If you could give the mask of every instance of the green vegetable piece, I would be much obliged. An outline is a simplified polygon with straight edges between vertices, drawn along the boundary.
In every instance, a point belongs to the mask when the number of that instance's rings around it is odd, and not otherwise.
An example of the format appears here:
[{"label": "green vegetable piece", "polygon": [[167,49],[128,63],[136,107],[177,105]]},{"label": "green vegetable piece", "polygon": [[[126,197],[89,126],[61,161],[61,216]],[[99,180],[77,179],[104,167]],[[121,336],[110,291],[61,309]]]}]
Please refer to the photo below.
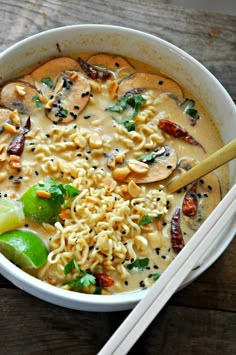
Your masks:
[{"label": "green vegetable piece", "polygon": [[144,215],[140,221],[138,223],[139,227],[140,226],[152,223],[153,222],[152,218],[148,215]]},{"label": "green vegetable piece", "polygon": [[145,258],[141,259],[137,259],[132,263],[127,265],[127,268],[130,270],[134,268],[137,268],[141,270],[145,269],[146,265],[147,267],[149,263],[149,258]]},{"label": "green vegetable piece", "polygon": [[38,95],[34,95],[32,98],[32,100],[35,104],[38,109],[41,110],[43,109],[43,104],[40,100]]},{"label": "green vegetable piece", "polygon": [[156,157],[156,153],[149,153],[151,154],[143,155],[140,157],[136,159],[143,162],[150,162],[154,161]]},{"label": "green vegetable piece", "polygon": [[42,82],[46,85],[51,89],[54,87],[54,84],[51,78],[49,77],[45,77],[47,78],[44,78],[40,81]]},{"label": "green vegetable piece", "polygon": [[127,95],[127,94],[122,96],[118,102],[114,105],[110,107],[106,108],[106,110],[111,112],[122,113],[129,107],[133,108],[134,110],[133,114],[122,118],[120,119],[113,117],[112,117],[118,124],[122,124],[127,130],[128,131],[134,131],[136,127],[136,123],[133,119],[139,112],[142,105],[146,103],[146,99],[145,99],[140,95]]},{"label": "green vegetable piece", "polygon": [[158,273],[154,273],[153,272],[152,277],[154,281],[158,280],[161,275]]},{"label": "green vegetable piece", "polygon": [[199,119],[200,117],[198,112],[195,108],[194,110],[195,102],[195,101],[191,99],[186,98],[180,105],[181,110],[186,114],[187,114],[193,118],[195,119]]},{"label": "green vegetable piece", "polygon": [[64,270],[65,275],[69,273],[75,268],[78,274],[79,278],[65,282],[64,285],[66,285],[66,284],[77,289],[81,289],[83,287],[88,287],[92,284],[95,284],[96,282],[96,278],[92,275],[88,273],[84,270],[80,269],[77,263],[73,258],[70,262],[65,265]]}]

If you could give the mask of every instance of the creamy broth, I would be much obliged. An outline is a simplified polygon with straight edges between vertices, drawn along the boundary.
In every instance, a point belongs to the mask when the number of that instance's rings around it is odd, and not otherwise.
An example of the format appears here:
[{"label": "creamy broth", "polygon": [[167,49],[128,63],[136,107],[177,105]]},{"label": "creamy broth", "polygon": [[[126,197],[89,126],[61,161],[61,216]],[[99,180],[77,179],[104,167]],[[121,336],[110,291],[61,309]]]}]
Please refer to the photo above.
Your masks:
[{"label": "creamy broth", "polygon": [[[176,256],[171,239],[171,219],[177,207],[181,208],[183,199],[189,187],[172,195],[168,194],[165,187],[169,180],[182,171],[177,165],[173,172],[163,180],[149,183],[136,183],[134,179],[128,180],[129,174],[140,175],[129,162],[138,161],[138,168],[150,168],[148,164],[139,160],[141,156],[151,154],[157,147],[170,146],[175,150],[178,163],[184,158],[201,161],[223,145],[220,135],[207,111],[192,94],[183,88],[183,98],[189,98],[195,101],[195,108],[201,117],[192,125],[190,116],[182,111],[178,102],[171,91],[167,93],[151,88],[144,88],[135,95],[144,99],[136,115],[129,119],[135,122],[135,128],[129,131],[120,117],[133,116],[134,108],[129,104],[123,114],[107,110],[119,101],[117,95],[120,83],[125,81],[129,75],[139,72],[161,75],[164,82],[167,77],[156,69],[130,58],[126,59],[130,66],[114,62],[114,68],[109,68],[110,63],[108,55],[108,67],[112,74],[106,79],[91,79],[79,65],[62,67],[62,71],[69,70],[85,79],[90,89],[90,94],[84,93],[88,98],[87,105],[77,114],[81,102],[73,102],[75,109],[70,122],[55,122],[57,116],[53,115],[53,107],[55,95],[55,86],[51,91],[41,83],[41,79],[49,78],[55,83],[60,72],[53,64],[49,69],[23,75],[17,82],[14,94],[20,101],[25,98],[29,85],[33,91],[37,88],[39,102],[31,100],[26,113],[12,112],[14,108],[5,97],[6,86],[2,88],[1,99],[0,124],[4,129],[0,136],[0,179],[1,195],[17,200],[33,185],[52,176],[58,183],[69,184],[75,187],[79,194],[62,212],[54,225],[46,223],[40,224],[26,218],[22,229],[35,231],[45,242],[49,250],[48,263],[38,270],[26,270],[42,280],[59,287],[75,290],[72,286],[63,283],[78,277],[75,269],[65,276],[64,266],[73,258],[81,269],[93,274],[104,274],[110,276],[114,282],[110,285],[102,284],[102,294],[124,292],[150,287]],[[181,213],[181,228],[185,244],[219,201],[220,196],[212,191],[212,186],[202,178],[197,187],[198,205],[204,212],[201,216],[187,217]],[[9,143],[15,135],[21,132],[28,115],[31,120],[31,129],[25,136],[24,150],[20,157],[20,167],[16,168],[9,163],[10,158],[6,151]],[[192,145],[182,139],[176,138],[157,127],[164,118],[184,128],[201,145]],[[228,189],[228,170],[224,167],[217,170],[223,196]],[[137,260],[147,260],[145,267],[130,266]],[[128,165],[130,170],[127,176],[119,177],[120,171]],[[78,291],[93,293],[97,290],[93,287],[84,287]],[[85,60],[91,57],[92,53],[79,54]],[[139,223],[146,216],[150,217],[148,223]],[[6,126],[6,122],[17,129],[11,131],[11,127]],[[69,118],[70,112],[64,112],[65,117]],[[89,217],[92,224],[88,227]],[[68,91],[73,90],[69,84]]]}]

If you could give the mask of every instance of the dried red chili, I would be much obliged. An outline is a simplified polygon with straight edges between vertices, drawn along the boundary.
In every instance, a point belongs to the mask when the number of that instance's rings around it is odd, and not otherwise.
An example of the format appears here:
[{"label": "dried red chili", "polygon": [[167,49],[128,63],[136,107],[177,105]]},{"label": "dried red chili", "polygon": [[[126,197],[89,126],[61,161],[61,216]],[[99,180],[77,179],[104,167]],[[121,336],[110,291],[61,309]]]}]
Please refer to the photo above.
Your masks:
[{"label": "dried red chili", "polygon": [[192,145],[199,146],[205,151],[204,147],[189,134],[188,131],[179,125],[169,120],[165,119],[160,119],[158,125],[159,128],[164,131],[170,135],[176,137],[174,138],[179,138]]},{"label": "dried red chili", "polygon": [[196,188],[197,188],[197,182],[194,182],[191,187],[186,193],[183,200],[182,207],[183,214],[187,216],[192,217],[196,216],[198,208],[198,200]]},{"label": "dried red chili", "polygon": [[110,287],[114,285],[114,281],[112,277],[106,274],[102,273],[95,273],[94,275],[100,287]]},{"label": "dried red chili", "polygon": [[183,249],[184,245],[184,240],[180,224],[180,208],[177,208],[174,213],[171,219],[171,244],[174,251],[174,252],[178,253]]},{"label": "dried red chili", "polygon": [[79,64],[86,74],[94,80],[99,79],[104,80],[108,79],[111,75],[111,74],[108,70],[104,68],[100,68],[94,65],[92,65],[83,60],[80,56],[78,59]]},{"label": "dried red chili", "polygon": [[22,153],[24,148],[25,136],[30,130],[31,126],[31,122],[30,117],[28,117],[23,128],[23,132],[19,134],[14,137],[13,138],[9,144],[7,151],[7,154],[10,155],[15,155],[20,156]]}]

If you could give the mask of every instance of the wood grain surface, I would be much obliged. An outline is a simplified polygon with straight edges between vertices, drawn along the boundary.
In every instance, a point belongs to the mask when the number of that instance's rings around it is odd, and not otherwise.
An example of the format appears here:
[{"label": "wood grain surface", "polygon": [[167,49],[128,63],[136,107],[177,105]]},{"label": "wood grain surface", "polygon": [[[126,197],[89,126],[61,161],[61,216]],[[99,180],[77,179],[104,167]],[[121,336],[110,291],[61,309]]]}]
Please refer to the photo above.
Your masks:
[{"label": "wood grain surface", "polygon": [[[163,38],[185,50],[208,68],[220,81],[232,97],[236,100],[236,17],[185,9],[170,5],[170,1],[140,0],[117,1],[99,0],[82,1],[72,0],[23,1],[9,0],[0,0],[1,19],[0,24],[0,52],[23,38],[41,31],[66,25],[92,23],[119,25],[145,31]],[[236,353],[236,273],[235,269],[236,251],[236,243],[234,240],[222,256],[203,274],[189,286],[175,294],[130,352],[130,354],[165,355],[201,355],[231,355]],[[29,295],[14,286],[0,275],[0,355],[57,354],[69,354],[92,355],[97,353],[102,346],[129,313],[128,311],[112,313],[95,313],[69,310],[47,303]]]}]

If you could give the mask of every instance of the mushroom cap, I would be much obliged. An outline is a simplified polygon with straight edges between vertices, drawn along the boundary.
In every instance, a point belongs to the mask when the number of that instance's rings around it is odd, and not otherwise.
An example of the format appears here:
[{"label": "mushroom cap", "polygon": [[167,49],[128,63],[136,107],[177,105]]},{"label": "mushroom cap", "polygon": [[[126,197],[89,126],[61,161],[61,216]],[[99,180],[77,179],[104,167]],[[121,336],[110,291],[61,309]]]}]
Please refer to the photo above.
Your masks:
[{"label": "mushroom cap", "polygon": [[52,94],[54,96],[52,108],[45,109],[46,114],[49,119],[54,122],[60,122],[67,123],[75,120],[88,103],[90,96],[90,85],[88,80],[84,76],[79,73],[72,71],[67,71],[60,74],[57,79],[56,86]]},{"label": "mushroom cap", "polygon": [[90,64],[106,68],[116,73],[118,79],[124,78],[134,72],[134,69],[130,63],[129,63],[123,58],[119,56],[114,55],[110,55],[101,53],[101,54],[94,55],[89,58],[87,62]]},{"label": "mushroom cap", "polygon": [[[132,180],[136,183],[151,183],[163,180],[170,176],[175,169],[177,164],[177,157],[176,152],[174,148],[169,146],[163,146],[158,148],[151,154],[155,154],[155,158],[148,161],[148,159],[145,160],[145,155],[142,160],[139,158],[142,162],[148,164],[149,168],[147,173],[142,173],[140,174],[136,172],[132,171],[127,177],[124,181],[128,182]],[[146,155],[150,157],[150,154]]]},{"label": "mushroom cap", "polygon": [[169,93],[175,96],[179,101],[183,101],[183,93],[181,87],[174,81],[166,77],[154,74],[146,73],[135,73],[124,79],[123,79],[119,85],[117,94],[119,98],[124,95],[128,92],[134,89],[141,89],[146,90],[151,89],[155,90],[159,93]]},{"label": "mushroom cap", "polygon": [[[35,95],[39,95],[35,88],[31,85],[27,83],[19,81],[15,81],[17,82],[11,82],[7,84],[2,88],[0,96],[0,105],[11,110],[13,110],[17,109],[19,113],[26,114],[31,114],[38,111],[38,109],[35,103],[32,99]],[[24,93],[23,95],[19,94],[18,89],[19,87]]]}]

